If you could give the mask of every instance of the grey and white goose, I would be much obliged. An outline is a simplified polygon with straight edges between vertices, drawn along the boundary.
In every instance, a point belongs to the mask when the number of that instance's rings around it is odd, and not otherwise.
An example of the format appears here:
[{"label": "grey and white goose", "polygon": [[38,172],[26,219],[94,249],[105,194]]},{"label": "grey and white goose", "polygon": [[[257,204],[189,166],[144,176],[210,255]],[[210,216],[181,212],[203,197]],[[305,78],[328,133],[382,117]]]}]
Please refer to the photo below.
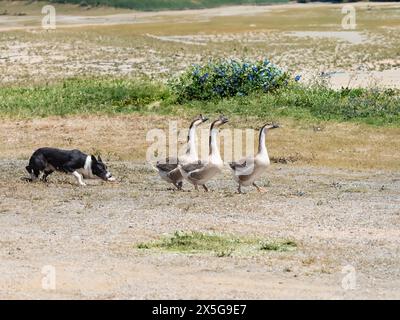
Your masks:
[{"label": "grey and white goose", "polygon": [[177,158],[166,158],[166,160],[162,162],[158,161],[156,167],[158,171],[161,178],[167,182],[172,183],[178,190],[182,190],[183,178],[180,171],[178,167],[178,163],[186,164],[198,160],[198,156],[196,144],[196,130],[197,126],[209,120],[201,114],[193,120],[190,125],[187,140],[187,148],[185,154]]},{"label": "grey and white goose", "polygon": [[209,153],[207,161],[199,161],[187,164],[186,165],[180,164],[178,166],[183,177],[189,182],[194,185],[197,191],[199,185],[203,186],[204,190],[209,191],[205,184],[223,169],[223,164],[218,147],[217,136],[220,126],[228,122],[228,118],[221,116],[212,123],[210,127],[209,142]]},{"label": "grey and white goose", "polygon": [[253,157],[249,157],[242,159],[238,161],[229,163],[229,165],[233,172],[235,181],[239,184],[238,188],[238,192],[241,193],[241,187],[253,185],[260,192],[265,191],[258,186],[257,186],[255,182],[270,164],[270,160],[268,154],[265,142],[267,133],[270,129],[280,128],[281,126],[277,124],[272,124],[268,123],[261,128],[259,132],[259,138],[258,153]]}]

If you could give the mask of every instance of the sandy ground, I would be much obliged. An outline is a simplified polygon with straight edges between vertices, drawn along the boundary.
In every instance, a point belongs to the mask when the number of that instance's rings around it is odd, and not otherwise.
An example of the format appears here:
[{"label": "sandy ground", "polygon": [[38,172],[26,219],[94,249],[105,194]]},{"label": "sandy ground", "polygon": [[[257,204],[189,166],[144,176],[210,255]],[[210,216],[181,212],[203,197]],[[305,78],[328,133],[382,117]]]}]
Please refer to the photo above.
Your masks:
[{"label": "sandy ground", "polygon": [[[5,2],[0,4],[0,10],[8,9],[9,15],[0,17],[0,82],[12,84],[48,81],[49,69],[54,80],[74,76],[92,76],[147,77],[164,80],[175,75],[194,63],[202,63],[213,57],[258,59],[267,57],[292,74],[300,74],[305,82],[323,78],[334,88],[349,87],[383,87],[400,88],[400,60],[397,49],[399,45],[399,3],[356,3],[357,27],[353,30],[346,30],[341,27],[342,17],[340,4],[297,4],[262,6],[237,6],[198,10],[146,12],[100,8],[85,10],[77,6],[57,5],[56,30],[45,30],[41,28],[42,15],[39,4],[20,6],[14,9]],[[14,16],[21,11],[27,12],[26,16]]]},{"label": "sandy ground", "polygon": [[[208,186],[214,191],[208,193],[191,191],[173,192],[147,165],[131,162],[112,162],[110,167],[118,178],[118,183],[110,184],[92,180],[86,188],[76,186],[73,178],[60,174],[53,175],[48,184],[22,182],[25,161],[1,160],[0,165],[3,177],[0,183],[0,275],[0,298],[112,298],[147,298],[256,298],[318,298],[336,299],[369,298],[400,298],[399,247],[400,231],[398,227],[400,216],[400,175],[393,173],[323,169],[274,164],[262,182],[268,189],[268,193],[260,194],[249,188],[244,195],[236,195],[234,183],[226,171]],[[155,239],[178,230],[226,233],[244,236],[255,235],[270,239],[293,238],[299,246],[295,252],[269,252],[252,255],[236,255],[219,258],[212,254],[187,254],[136,249],[134,244]],[[43,267],[51,265],[56,270],[56,291],[42,289]],[[341,272],[346,265],[355,270],[356,289],[346,291],[341,283],[346,274]],[[184,190],[192,190],[187,184]]]},{"label": "sandy ground", "polygon": [[[194,192],[189,185],[185,185],[185,192],[175,192],[143,161],[146,149],[145,132],[152,127],[165,128],[168,117],[132,116],[115,117],[58,117],[15,121],[3,119],[0,126],[0,169],[3,175],[0,184],[0,298],[111,298],[205,298],[325,298],[329,299],[378,298],[400,298],[400,228],[400,177],[398,167],[397,128],[382,129],[340,124],[324,125],[317,131],[288,122],[284,128],[270,134],[267,143],[271,157],[284,159],[298,158],[294,163],[273,163],[260,183],[268,189],[267,193],[260,194],[248,187],[244,195],[236,194],[236,186],[227,169],[208,185],[213,192]],[[87,152],[100,152],[119,182],[107,183],[94,180],[85,188],[77,186],[73,177],[57,173],[52,175],[48,184],[23,182],[27,159],[35,147],[49,145],[67,148],[78,147]],[[138,249],[136,244],[158,239],[179,230],[208,232],[266,239],[293,239],[299,247],[290,252],[233,253],[230,257],[217,257],[214,253],[190,254]],[[56,290],[46,290],[42,288],[43,272],[53,266],[56,273]],[[356,286],[354,290],[345,290],[341,283],[354,267]],[[346,165],[355,169],[335,169],[328,166]],[[232,119],[232,126],[238,126],[238,119]]]}]

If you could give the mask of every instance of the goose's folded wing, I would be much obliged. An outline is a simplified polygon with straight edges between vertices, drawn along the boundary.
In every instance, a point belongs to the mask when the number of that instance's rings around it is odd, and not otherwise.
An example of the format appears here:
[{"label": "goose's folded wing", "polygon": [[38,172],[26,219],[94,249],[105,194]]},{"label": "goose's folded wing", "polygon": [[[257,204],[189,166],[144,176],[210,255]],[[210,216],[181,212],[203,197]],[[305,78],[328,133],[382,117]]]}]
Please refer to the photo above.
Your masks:
[{"label": "goose's folded wing", "polygon": [[199,161],[192,163],[191,163],[184,165],[181,166],[181,169],[188,173],[195,171],[197,171],[205,167],[206,163],[203,162],[199,160]]},{"label": "goose's folded wing", "polygon": [[240,160],[236,162],[234,161],[229,163],[229,165],[231,168],[231,169],[235,170],[239,168],[243,168],[246,167],[246,163],[247,163],[246,159],[241,159],[243,160]]},{"label": "goose's folded wing", "polygon": [[158,161],[156,165],[157,169],[167,172],[171,171],[177,168],[178,164],[178,159],[176,158],[166,158],[165,161],[162,162]]},{"label": "goose's folded wing", "polygon": [[178,181],[182,179],[182,175],[179,169],[178,168],[177,166],[176,168],[168,172],[167,176],[172,180],[174,181]]},{"label": "goose's folded wing", "polygon": [[169,163],[157,163],[156,165],[157,169],[161,170],[162,171],[169,172],[177,168],[177,164]]},{"label": "goose's folded wing", "polygon": [[229,165],[236,175],[248,175],[252,173],[254,169],[254,159],[250,158],[246,158],[238,161],[229,163]]},{"label": "goose's folded wing", "polygon": [[203,178],[204,170],[207,166],[207,162],[203,162],[199,160],[199,161],[185,165],[181,167],[188,175],[191,179],[197,180],[201,180]]}]

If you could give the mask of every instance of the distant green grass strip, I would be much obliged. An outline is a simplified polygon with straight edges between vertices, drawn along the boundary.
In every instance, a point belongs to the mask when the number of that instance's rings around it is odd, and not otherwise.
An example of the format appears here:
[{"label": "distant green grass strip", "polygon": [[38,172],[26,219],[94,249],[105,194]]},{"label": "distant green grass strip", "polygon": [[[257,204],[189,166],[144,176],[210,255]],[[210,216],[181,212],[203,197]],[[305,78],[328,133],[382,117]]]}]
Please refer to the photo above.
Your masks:
[{"label": "distant green grass strip", "polygon": [[169,10],[192,9],[210,8],[228,5],[238,5],[249,4],[253,5],[260,4],[285,3],[289,0],[195,0],[197,1],[191,0],[50,0],[50,2],[61,3],[67,3],[85,5],[103,5],[112,7],[116,7],[140,10],[148,11],[161,10]]},{"label": "distant green grass strip", "polygon": [[145,243],[141,243],[136,246],[139,249],[154,249],[185,253],[212,253],[218,257],[230,256],[234,253],[241,254],[250,254],[265,251],[274,251],[283,252],[296,250],[297,246],[294,241],[277,239],[273,240],[266,240],[257,238],[243,237],[237,237],[230,235],[225,235],[212,233],[192,232],[176,232],[172,235],[166,236],[156,241]]},{"label": "distant green grass strip", "polygon": [[248,96],[219,99],[208,101],[193,101],[178,103],[176,97],[167,85],[150,81],[127,79],[94,78],[96,79],[70,79],[46,85],[39,85],[28,87],[0,87],[0,117],[27,118],[43,117],[55,115],[94,114],[125,114],[134,113],[190,116],[199,112],[210,114],[223,113],[227,115],[249,116],[268,119],[291,118],[307,121],[317,121],[324,120],[341,122],[346,121],[371,124],[381,126],[400,126],[400,90],[350,89],[334,90],[321,86],[306,87],[299,84],[294,84],[269,93],[255,92]]}]

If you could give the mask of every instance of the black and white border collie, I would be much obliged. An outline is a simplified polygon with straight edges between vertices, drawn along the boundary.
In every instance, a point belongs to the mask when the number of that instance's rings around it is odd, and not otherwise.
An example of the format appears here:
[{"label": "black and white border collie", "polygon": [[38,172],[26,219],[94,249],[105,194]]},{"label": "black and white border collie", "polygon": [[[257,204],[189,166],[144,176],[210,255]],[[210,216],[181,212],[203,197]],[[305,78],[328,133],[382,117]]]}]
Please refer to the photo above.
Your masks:
[{"label": "black and white border collie", "polygon": [[53,148],[40,148],[34,152],[29,161],[29,165],[25,168],[31,176],[30,182],[38,180],[41,172],[43,172],[42,180],[46,182],[48,176],[55,171],[59,171],[71,174],[77,179],[78,183],[82,186],[87,185],[83,182],[83,178],[90,179],[97,177],[105,181],[115,181],[111,174],[107,169],[106,165],[102,161],[100,157],[96,158],[95,156],[86,154],[78,150],[64,150]]}]

